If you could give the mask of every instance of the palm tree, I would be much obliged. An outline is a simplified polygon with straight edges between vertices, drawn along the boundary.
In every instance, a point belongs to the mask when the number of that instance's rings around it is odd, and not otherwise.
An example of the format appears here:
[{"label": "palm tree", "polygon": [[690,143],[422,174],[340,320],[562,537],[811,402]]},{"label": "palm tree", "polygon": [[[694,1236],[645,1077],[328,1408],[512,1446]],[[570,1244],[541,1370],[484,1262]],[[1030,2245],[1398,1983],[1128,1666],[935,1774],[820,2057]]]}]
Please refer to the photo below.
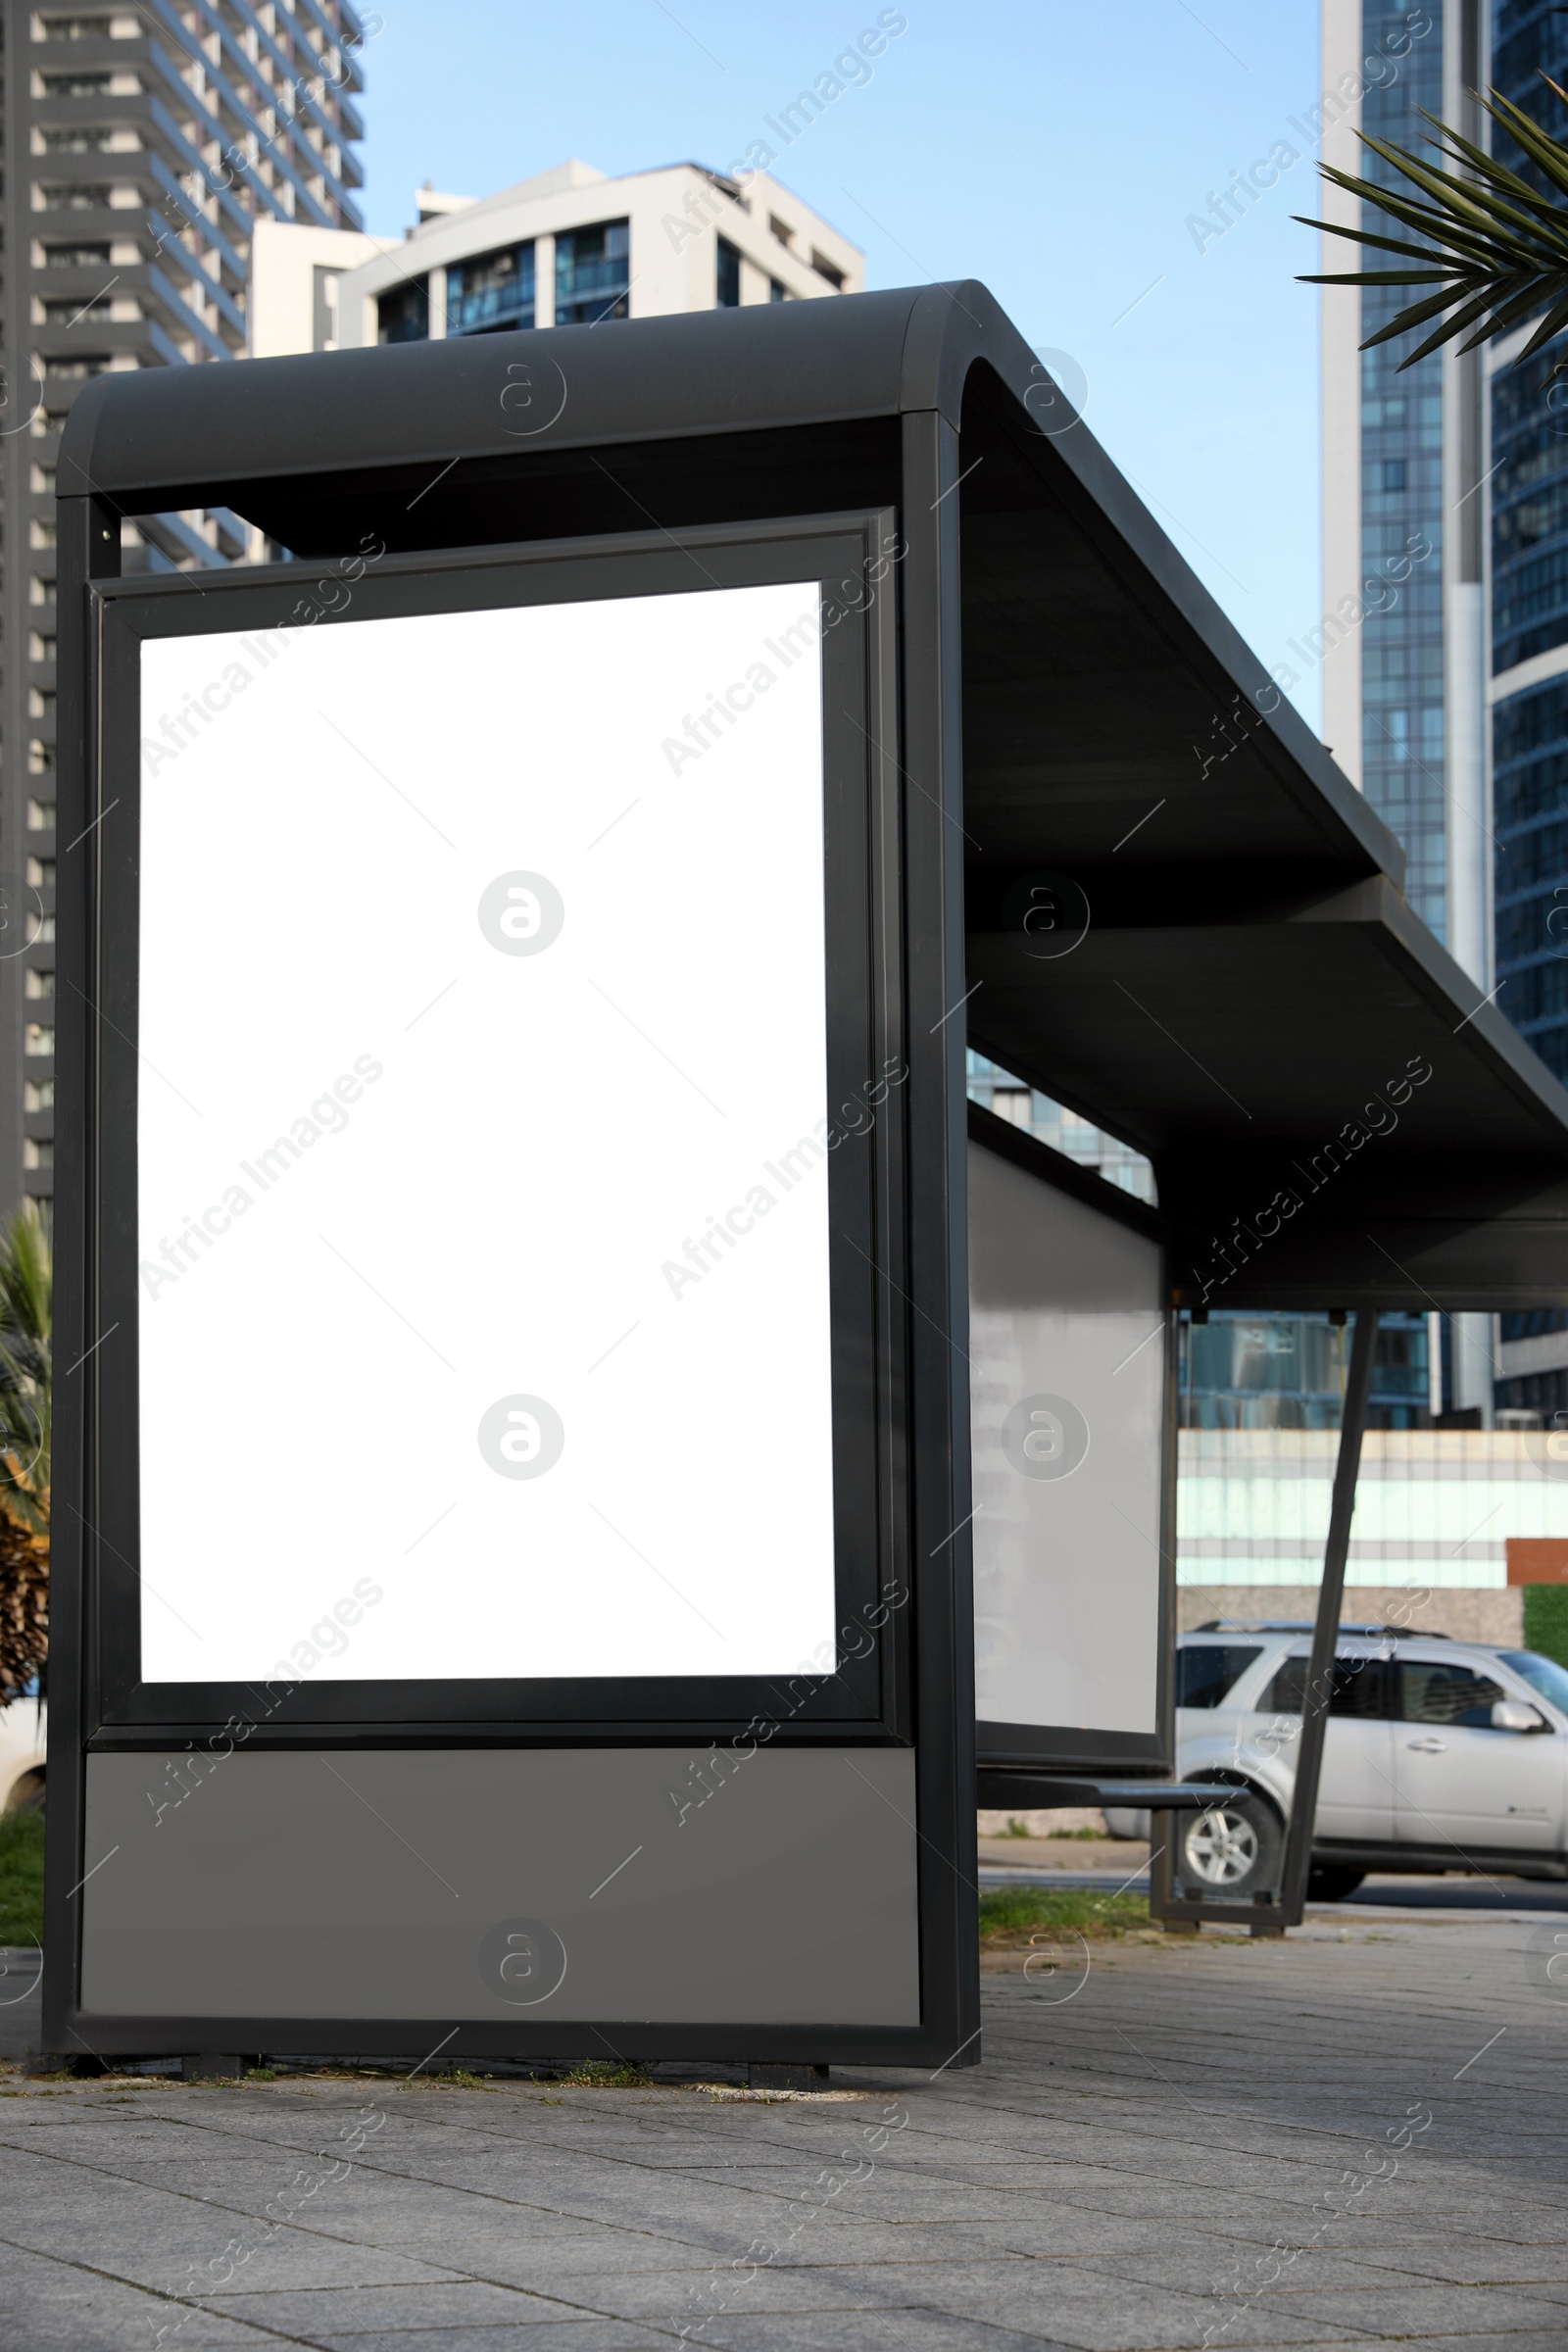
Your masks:
[{"label": "palm tree", "polygon": [[30,1200],[15,1215],[0,1241],[0,1702],[17,1697],[41,1677],[47,1653],[52,1393],[52,1253],[34,1205]]},{"label": "palm tree", "polygon": [[[1422,239],[1419,243],[1357,227],[1296,217],[1306,224],[1403,260],[1396,267],[1367,271],[1304,275],[1301,282],[1348,285],[1435,287],[1364,340],[1363,349],[1440,321],[1399,366],[1405,368],[1461,334],[1465,352],[1545,311],[1519,359],[1527,359],[1568,324],[1568,147],[1497,91],[1478,103],[1519,147],[1546,183],[1546,195],[1430,115],[1436,136],[1429,142],[1445,160],[1464,168],[1462,176],[1372,136],[1357,135],[1418,193],[1383,186],[1323,164],[1322,175]],[[1567,105],[1568,94],[1544,74],[1546,86]]]}]

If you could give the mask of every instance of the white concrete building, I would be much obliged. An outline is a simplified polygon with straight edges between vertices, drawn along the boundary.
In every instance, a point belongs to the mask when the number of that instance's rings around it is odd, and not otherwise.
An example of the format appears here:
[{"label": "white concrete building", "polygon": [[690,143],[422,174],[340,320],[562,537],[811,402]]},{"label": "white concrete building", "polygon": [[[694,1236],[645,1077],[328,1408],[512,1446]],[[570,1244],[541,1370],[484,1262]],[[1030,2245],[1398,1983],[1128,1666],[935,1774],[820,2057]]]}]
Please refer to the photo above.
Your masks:
[{"label": "white concrete building", "polygon": [[[1558,1582],[1568,1553],[1568,1461],[1555,1458],[1550,1431],[1370,1430],[1364,1439],[1346,1578],[1343,1618],[1446,1632],[1455,1637],[1516,1643],[1523,1639],[1523,1587],[1530,1582]],[[1182,1430],[1179,1439],[1177,1571],[1184,1627],[1221,1618],[1308,1617],[1314,1612],[1328,1531],[1339,1433],[1331,1431]]]},{"label": "white concrete building", "polygon": [[252,356],[623,318],[862,291],[865,268],[860,250],[764,170],[736,180],[690,162],[614,178],[573,160],[483,199],[420,190],[418,223],[400,241],[268,222],[255,244],[250,317]]}]

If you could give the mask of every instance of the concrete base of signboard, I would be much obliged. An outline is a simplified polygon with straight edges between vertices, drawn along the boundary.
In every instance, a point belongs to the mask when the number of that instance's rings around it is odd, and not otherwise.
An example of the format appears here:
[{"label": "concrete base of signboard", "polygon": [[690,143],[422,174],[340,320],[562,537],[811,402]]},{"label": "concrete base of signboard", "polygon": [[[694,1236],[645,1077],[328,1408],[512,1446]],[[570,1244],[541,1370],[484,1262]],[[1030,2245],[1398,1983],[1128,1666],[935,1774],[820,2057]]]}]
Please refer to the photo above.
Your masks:
[{"label": "concrete base of signboard", "polygon": [[202,2020],[238,2040],[246,2022],[359,2020],[348,2048],[376,2047],[371,2020],[432,2021],[428,2047],[461,2024],[558,2027],[584,2020],[578,2048],[596,2047],[595,2026],[616,2053],[645,2027],[916,2026],[920,2022],[914,1756],[909,1748],[754,1748],[719,1781],[705,1753],[676,1747],[231,1752],[172,1802],[184,1752],[98,1752],[87,1765],[81,2040],[107,2048],[118,2035],[162,2018],[175,2050],[197,2038]]}]

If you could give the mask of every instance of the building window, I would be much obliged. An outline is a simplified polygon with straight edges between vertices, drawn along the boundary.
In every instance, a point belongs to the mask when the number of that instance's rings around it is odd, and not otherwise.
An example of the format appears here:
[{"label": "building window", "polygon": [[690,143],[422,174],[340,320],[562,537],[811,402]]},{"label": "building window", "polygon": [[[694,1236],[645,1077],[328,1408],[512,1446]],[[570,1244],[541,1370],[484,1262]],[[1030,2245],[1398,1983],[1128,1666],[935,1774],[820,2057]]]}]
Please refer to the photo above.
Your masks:
[{"label": "building window", "polygon": [[46,245],[44,249],[44,266],[53,269],[92,269],[109,267],[111,262],[111,246],[107,243]]},{"label": "building window", "polygon": [[54,1162],[54,1146],[51,1140],[24,1137],[23,1161],[24,1170],[30,1171],[52,1169]]},{"label": "building window", "polygon": [[52,98],[65,98],[86,96],[105,96],[110,94],[113,76],[109,72],[82,71],[45,72],[42,76],[43,95]]},{"label": "building window", "polygon": [[24,1053],[30,1056],[52,1056],[55,1051],[55,1032],[53,1027],[30,1022],[25,1025],[24,1038]]},{"label": "building window", "polygon": [[447,331],[449,336],[531,328],[535,323],[535,247],[532,241],[471,258],[447,269]]},{"label": "building window", "polygon": [[73,126],[45,129],[40,133],[42,150],[47,153],[84,154],[105,152],[110,149],[114,136],[110,126]]},{"label": "building window", "polygon": [[78,297],[49,298],[43,302],[43,323],[70,328],[82,320],[100,324],[113,322],[113,298],[101,296],[83,302]]},{"label": "building window", "polygon": [[112,17],[106,15],[69,15],[43,18],[41,22],[42,37],[46,40],[107,39],[114,37]]},{"label": "building window", "polygon": [[555,316],[557,324],[595,324],[607,319],[622,319],[629,317],[629,222],[622,220],[558,234],[556,242],[556,293]]},{"label": "building window", "polygon": [[770,278],[769,283],[769,303],[780,303],[792,300],[797,297],[776,278]]},{"label": "building window", "polygon": [[46,802],[30,798],[27,805],[27,822],[29,830],[51,830],[55,829],[57,803],[52,800]]},{"label": "building window", "polygon": [[26,880],[29,887],[34,889],[53,888],[55,884],[55,860],[29,857],[26,861]]},{"label": "building window", "polygon": [[837,291],[842,291],[846,283],[846,272],[819,251],[812,249],[811,266],[814,271],[821,276]]},{"label": "building window", "polygon": [[29,1000],[39,1000],[52,999],[55,992],[55,975],[52,969],[48,970],[27,966],[24,977],[24,997]]},{"label": "building window", "polygon": [[429,339],[428,280],[422,277],[395,287],[379,297],[377,303],[378,343],[385,344]]},{"label": "building window", "polygon": [[726,239],[718,237],[716,248],[716,307],[739,307],[741,299],[740,282],[740,269],[741,257],[738,249]]},{"label": "building window", "polygon": [[[1276,1315],[1217,1309],[1200,1325],[1183,1316],[1179,1326],[1179,1424],[1184,1430],[1337,1430],[1341,1424],[1347,1350],[1345,1329],[1331,1325],[1325,1314]],[[1391,1309],[1379,1325],[1368,1422],[1373,1429],[1424,1428],[1431,1425],[1427,1316]]]},{"label": "building window", "polygon": [[1382,490],[1386,493],[1402,493],[1406,487],[1406,461],[1402,458],[1383,461]]},{"label": "building window", "polygon": [[24,1087],[24,1107],[25,1112],[36,1113],[52,1110],[55,1104],[55,1082],[52,1077],[41,1081],[25,1080]]},{"label": "building window", "polygon": [[769,215],[769,229],[774,238],[787,247],[792,245],[795,232],[789,224],[778,217]]}]

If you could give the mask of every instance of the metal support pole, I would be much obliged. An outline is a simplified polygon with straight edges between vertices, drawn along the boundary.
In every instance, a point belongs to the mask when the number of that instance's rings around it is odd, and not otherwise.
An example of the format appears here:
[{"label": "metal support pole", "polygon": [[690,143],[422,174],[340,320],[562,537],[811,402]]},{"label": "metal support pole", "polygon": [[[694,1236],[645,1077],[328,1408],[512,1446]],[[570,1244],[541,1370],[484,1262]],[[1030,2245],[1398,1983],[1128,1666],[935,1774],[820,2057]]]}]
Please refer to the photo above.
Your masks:
[{"label": "metal support pole", "polygon": [[[90,583],[121,574],[122,515],[111,500],[67,489],[56,500],[58,556],[57,860],[57,1133],[69,1140],[56,1170],[53,1351],[61,1365],[84,1364],[96,1334],[96,1234],[88,1228],[88,1162],[99,1147],[93,1116],[99,990],[95,952],[103,829],[98,803],[99,694]],[[51,1644],[55,1661],[49,1693],[49,1812],[46,1844],[42,2047],[65,2058],[83,2054],[67,2022],[77,2000],[80,1904],[73,1893],[83,1873],[83,1749],[97,1723],[96,1647],[87,1631],[96,1566],[92,1388],[86,1375],[62,1380],[54,1410]],[[81,1662],[81,1672],[66,1671],[66,1659]]]},{"label": "metal support pole", "polygon": [[1377,1309],[1356,1310],[1351,1357],[1345,1398],[1322,1582],[1302,1704],[1302,1719],[1281,1886],[1280,1927],[1299,1924],[1303,1914],[1322,1760],[1361,1448],[1369,1401],[1379,1321]]}]

